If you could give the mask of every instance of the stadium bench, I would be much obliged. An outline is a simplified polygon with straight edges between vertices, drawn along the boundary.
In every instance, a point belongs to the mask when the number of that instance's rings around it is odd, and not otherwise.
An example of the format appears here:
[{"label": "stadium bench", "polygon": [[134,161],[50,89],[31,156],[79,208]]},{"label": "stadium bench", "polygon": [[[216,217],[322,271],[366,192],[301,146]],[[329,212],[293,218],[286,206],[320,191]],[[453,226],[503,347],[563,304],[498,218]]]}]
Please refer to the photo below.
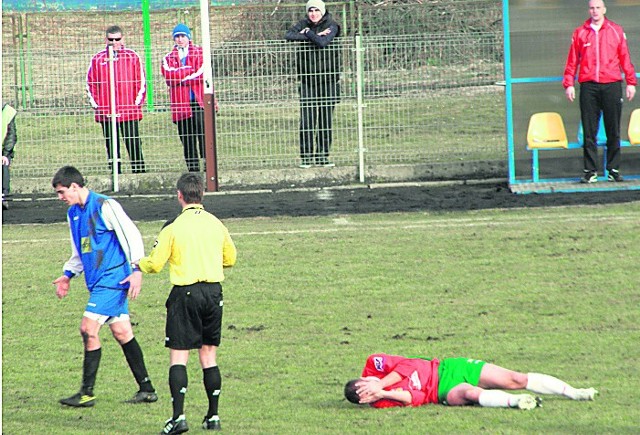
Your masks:
[{"label": "stadium bench", "polygon": [[[532,115],[529,122],[527,137],[527,149],[532,152],[532,176],[533,182],[539,182],[539,159],[538,152],[542,150],[551,150],[578,149],[582,148],[583,138],[583,133],[582,124],[580,124],[576,142],[568,142],[564,123],[560,114],[553,112],[540,112]],[[640,109],[636,109],[632,112],[628,132],[630,141],[620,140],[620,147],[627,147],[633,145],[640,145]],[[599,147],[606,147],[606,133],[604,129],[603,117],[601,115],[598,132],[596,136],[596,145]],[[603,153],[603,167],[606,167],[606,153]]]}]

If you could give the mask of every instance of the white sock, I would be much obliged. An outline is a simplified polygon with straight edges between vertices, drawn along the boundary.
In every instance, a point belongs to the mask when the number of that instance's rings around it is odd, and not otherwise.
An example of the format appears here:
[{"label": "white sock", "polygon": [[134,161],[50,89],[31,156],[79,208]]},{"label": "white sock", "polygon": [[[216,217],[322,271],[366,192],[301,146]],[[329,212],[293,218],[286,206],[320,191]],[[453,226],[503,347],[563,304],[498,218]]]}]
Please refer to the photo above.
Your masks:
[{"label": "white sock", "polygon": [[547,394],[562,395],[572,399],[576,399],[576,389],[560,379],[548,375],[536,373],[528,373],[528,381],[526,389],[533,392],[541,394]]},{"label": "white sock", "polygon": [[481,392],[479,398],[479,402],[480,406],[487,407],[517,407],[520,397],[519,395],[510,394],[500,390],[485,390]]}]

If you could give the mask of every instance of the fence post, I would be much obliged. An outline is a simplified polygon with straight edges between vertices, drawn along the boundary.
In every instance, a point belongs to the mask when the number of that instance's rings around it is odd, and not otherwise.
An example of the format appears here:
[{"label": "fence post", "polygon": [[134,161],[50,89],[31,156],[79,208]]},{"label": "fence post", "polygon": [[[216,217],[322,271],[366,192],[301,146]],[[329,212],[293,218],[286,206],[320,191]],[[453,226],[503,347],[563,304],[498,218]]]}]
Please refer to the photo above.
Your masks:
[{"label": "fence post", "polygon": [[215,102],[212,67],[210,24],[209,5],[208,0],[200,0],[201,33],[203,53],[203,75],[204,95],[205,141],[205,158],[206,190],[210,192],[217,192],[219,188],[216,133]]},{"label": "fence post", "polygon": [[149,0],[142,0],[143,26],[143,32],[145,52],[145,68],[147,95],[147,108],[150,112],[154,110],[154,100],[153,67],[150,26],[150,9]]},{"label": "fence post", "polygon": [[110,137],[111,141],[110,145],[111,149],[112,163],[113,192],[119,192],[119,172],[118,170],[121,164],[118,151],[119,151],[119,134],[117,122],[116,97],[115,92],[115,75],[114,66],[115,58],[113,46],[109,45],[108,49],[109,75],[110,97],[110,123],[111,133]]},{"label": "fence post", "polygon": [[30,99],[30,103],[33,104],[35,100],[34,90],[33,71],[33,51],[31,47],[31,40],[29,32],[29,24],[28,15],[25,14],[24,31],[24,36],[26,40],[27,52],[27,76],[29,95]]},{"label": "fence post", "polygon": [[[13,85],[15,109],[17,109],[20,102],[20,97],[19,99],[20,94],[19,77],[19,65],[15,65],[15,62],[17,58],[14,54],[13,60],[14,64],[14,86]],[[12,25],[12,34],[11,32],[13,45],[15,48],[17,44],[16,41],[17,30],[16,30],[18,18],[20,17],[13,14],[11,17]]]},{"label": "fence post", "polygon": [[18,41],[18,49],[20,77],[20,88],[22,99],[22,108],[26,109],[27,105],[26,104],[27,99],[26,90],[27,86],[26,79],[25,53],[24,44],[23,23],[22,14],[19,14],[18,25],[17,37]]},{"label": "fence post", "polygon": [[364,152],[366,151],[364,147],[364,137],[363,130],[364,116],[363,111],[365,106],[363,103],[363,53],[361,36],[358,32],[355,36],[356,72],[356,86],[358,122],[357,120],[358,141],[359,181],[364,184],[365,180]]}]

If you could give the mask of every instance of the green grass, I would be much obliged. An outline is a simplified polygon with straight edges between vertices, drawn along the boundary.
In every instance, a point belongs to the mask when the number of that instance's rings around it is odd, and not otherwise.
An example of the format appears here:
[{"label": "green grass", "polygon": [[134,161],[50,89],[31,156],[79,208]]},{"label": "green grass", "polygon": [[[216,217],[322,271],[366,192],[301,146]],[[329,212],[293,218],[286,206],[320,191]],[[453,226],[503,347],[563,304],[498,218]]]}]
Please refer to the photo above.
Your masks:
[{"label": "green grass", "polygon": [[[637,224],[640,202],[602,207],[569,207],[471,212],[352,215],[310,218],[230,219],[225,221],[239,249],[238,265],[226,273],[223,342],[218,358],[223,376],[221,411],[224,432],[240,434],[341,433],[637,433],[640,322],[637,264],[640,253],[640,235]],[[153,405],[125,405],[120,402],[135,392],[135,385],[118,345],[106,330],[102,332],[103,356],[96,388],[98,403],[93,409],[64,409],[56,401],[75,392],[80,384],[82,352],[78,329],[86,298],[83,281],[74,281],[68,299],[57,301],[52,284],[69,254],[67,225],[3,225],[3,434],[157,433],[171,411],[167,381],[168,351],[163,347],[165,303],[169,288],[167,272],[146,276],[141,297],[131,304],[132,321],[161,400]],[[433,406],[385,410],[352,406],[342,399],[342,387],[348,379],[358,376],[367,354],[380,351],[405,355],[462,356],[484,359],[513,369],[553,374],[579,387],[595,386],[601,393],[595,402],[576,402],[548,396],[542,409],[531,411]],[[196,353],[189,362],[190,385],[185,407],[194,434],[207,408]],[[163,222],[141,222],[139,226],[149,249]]]}]

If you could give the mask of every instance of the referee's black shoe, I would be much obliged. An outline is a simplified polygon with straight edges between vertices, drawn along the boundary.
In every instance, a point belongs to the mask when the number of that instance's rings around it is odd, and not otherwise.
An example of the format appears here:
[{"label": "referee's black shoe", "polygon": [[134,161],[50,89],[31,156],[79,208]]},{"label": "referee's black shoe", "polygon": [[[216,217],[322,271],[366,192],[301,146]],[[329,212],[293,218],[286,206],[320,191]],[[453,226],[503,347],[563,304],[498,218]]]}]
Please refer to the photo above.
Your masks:
[{"label": "referee's black shoe", "polygon": [[130,404],[147,403],[152,403],[157,401],[158,397],[155,391],[151,392],[138,391],[133,397],[125,402]]},{"label": "referee's black shoe", "polygon": [[160,435],[167,435],[180,434],[188,431],[189,429],[184,415],[181,415],[178,419],[174,420],[173,418],[168,419],[165,423],[164,429],[160,432]]},{"label": "referee's black shoe", "polygon": [[220,421],[219,419],[212,419],[214,418],[208,419],[205,415],[202,426],[204,430],[213,430],[222,431]]}]

